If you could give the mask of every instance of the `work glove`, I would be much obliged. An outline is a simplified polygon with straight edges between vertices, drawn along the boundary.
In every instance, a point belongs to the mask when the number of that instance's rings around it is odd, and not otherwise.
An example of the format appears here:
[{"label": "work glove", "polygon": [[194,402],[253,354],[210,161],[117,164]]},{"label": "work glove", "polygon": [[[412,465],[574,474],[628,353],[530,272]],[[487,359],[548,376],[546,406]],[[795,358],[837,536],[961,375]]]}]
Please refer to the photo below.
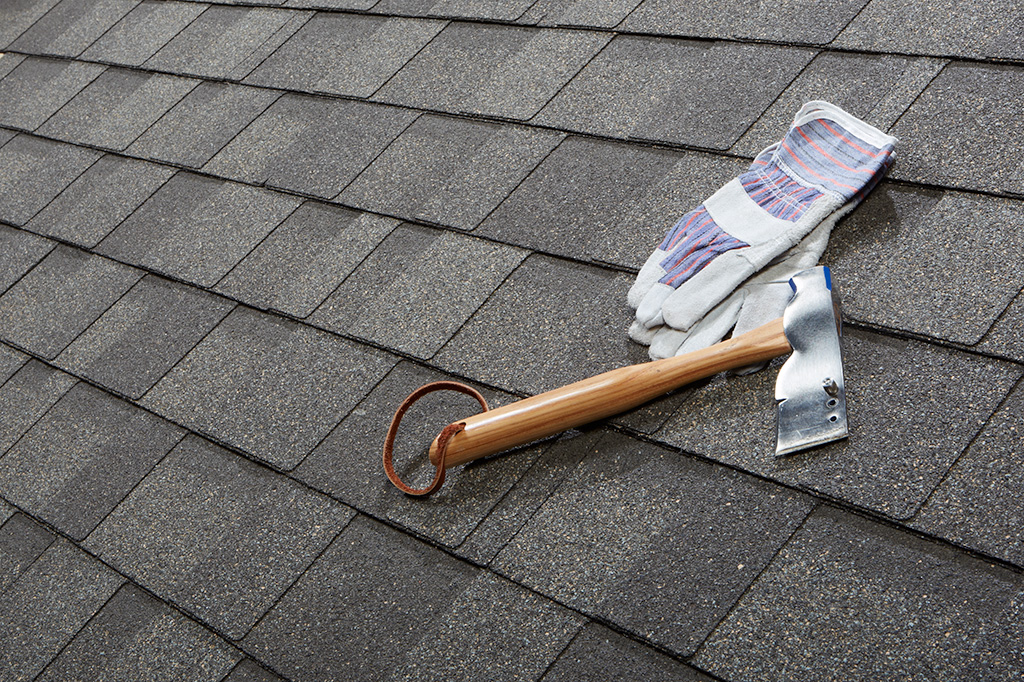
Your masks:
[{"label": "work glove", "polygon": [[[628,295],[629,304],[636,310],[636,324],[651,331],[663,325],[685,333],[724,302],[739,286],[805,239],[809,233],[849,204],[851,209],[878,181],[890,163],[895,139],[827,102],[814,101],[801,108],[783,139],[757,155],[749,170],[725,186],[677,222],[647,260]],[[754,307],[733,302],[712,317],[723,321],[708,324],[716,329],[732,316],[724,313]],[[630,335],[635,339],[655,336],[636,329]],[[689,348],[706,335],[690,334]],[[743,298],[753,295],[756,289],[747,289]]]}]

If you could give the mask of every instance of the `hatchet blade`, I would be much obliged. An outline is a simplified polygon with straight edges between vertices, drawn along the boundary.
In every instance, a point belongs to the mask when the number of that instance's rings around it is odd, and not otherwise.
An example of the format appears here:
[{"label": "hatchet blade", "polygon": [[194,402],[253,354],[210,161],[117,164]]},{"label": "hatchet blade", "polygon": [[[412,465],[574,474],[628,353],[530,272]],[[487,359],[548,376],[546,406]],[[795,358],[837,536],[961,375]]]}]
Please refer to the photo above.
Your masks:
[{"label": "hatchet blade", "polygon": [[820,266],[798,273],[789,281],[794,293],[783,317],[785,336],[794,350],[780,370],[776,384],[776,399],[778,403],[778,430],[776,456],[780,457],[847,437],[849,433],[840,339],[841,325],[838,293],[827,267]]}]

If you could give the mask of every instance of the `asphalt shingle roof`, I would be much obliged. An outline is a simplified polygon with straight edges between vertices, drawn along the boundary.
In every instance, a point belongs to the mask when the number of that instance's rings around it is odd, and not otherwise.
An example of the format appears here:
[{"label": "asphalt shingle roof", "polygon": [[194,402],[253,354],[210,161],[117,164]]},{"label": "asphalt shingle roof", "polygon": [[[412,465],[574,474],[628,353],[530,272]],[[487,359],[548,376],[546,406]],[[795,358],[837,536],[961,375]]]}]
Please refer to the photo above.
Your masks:
[{"label": "asphalt shingle roof", "polygon": [[[1024,677],[1024,332],[1024,11],[987,0],[829,0],[819,3],[631,0],[5,0],[0,10],[0,679],[52,682],[80,679],[222,682],[325,682],[331,680],[870,680],[1009,680]],[[625,334],[631,314],[624,299],[637,270],[670,224],[744,169],[806,100],[827,99],[899,138],[890,176],[836,228],[824,257],[843,293],[850,439],[780,460],[773,457],[777,361],[757,375],[714,377],[611,420],[452,471],[442,491],[427,500],[403,496],[384,479],[379,453],[392,410],[418,385],[451,378],[475,384],[494,407],[647,357]],[[467,395],[432,394],[409,413],[398,442],[398,473],[421,485],[432,473],[422,450],[444,424],[478,410]]]}]

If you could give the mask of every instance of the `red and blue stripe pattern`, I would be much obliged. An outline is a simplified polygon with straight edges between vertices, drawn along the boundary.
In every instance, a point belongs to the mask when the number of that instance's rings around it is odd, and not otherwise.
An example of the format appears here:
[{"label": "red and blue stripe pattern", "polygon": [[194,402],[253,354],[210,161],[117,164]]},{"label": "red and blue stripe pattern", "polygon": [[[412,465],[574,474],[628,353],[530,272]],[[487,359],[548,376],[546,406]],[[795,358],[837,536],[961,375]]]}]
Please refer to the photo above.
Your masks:
[{"label": "red and blue stripe pattern", "polygon": [[702,206],[684,215],[668,233],[660,246],[661,250],[669,252],[660,265],[667,273],[658,281],[676,288],[696,274],[721,254],[733,249],[749,247],[749,245],[723,231]]},{"label": "red and blue stripe pattern", "polygon": [[777,218],[793,222],[799,219],[815,201],[823,195],[813,188],[805,186],[797,182],[772,161],[758,158],[753,163],[751,169],[740,177],[741,183],[749,197],[770,214]]}]

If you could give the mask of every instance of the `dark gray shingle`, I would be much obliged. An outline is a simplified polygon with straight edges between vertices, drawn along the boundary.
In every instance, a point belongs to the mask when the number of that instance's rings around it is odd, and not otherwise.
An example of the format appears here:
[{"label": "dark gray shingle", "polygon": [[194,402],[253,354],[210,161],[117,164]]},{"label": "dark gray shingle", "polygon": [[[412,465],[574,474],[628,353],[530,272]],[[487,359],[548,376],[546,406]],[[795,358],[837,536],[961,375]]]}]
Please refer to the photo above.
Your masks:
[{"label": "dark gray shingle", "polygon": [[[434,362],[441,368],[516,392],[539,393],[625,365],[645,361],[647,357],[645,349],[629,340],[625,333],[629,318],[626,294],[633,278],[623,274],[535,255],[526,259],[437,355]],[[500,330],[500,342],[495,342],[496,330]]]},{"label": "dark gray shingle", "polygon": [[608,262],[639,268],[675,222],[748,167],[746,162],[699,154],[650,149],[629,145],[572,137],[558,147],[475,232],[479,234],[576,259]]},{"label": "dark gray shingle", "polygon": [[143,403],[155,411],[200,432],[206,433],[284,469],[293,468],[388,371],[395,361],[388,356],[295,323],[238,307],[145,396]]},{"label": "dark gray shingle", "polygon": [[8,0],[0,5],[0,51],[7,46],[31,26],[48,11],[60,1],[58,0]]},{"label": "dark gray shingle", "polygon": [[134,66],[140,66],[205,10],[209,5],[193,2],[177,2],[173,0],[152,0],[141,3],[94,43],[81,57],[86,60]]},{"label": "dark gray shingle", "polygon": [[196,168],[202,166],[279,97],[279,93],[225,83],[203,82],[151,127],[127,149],[129,154]]},{"label": "dark gray shingle", "polygon": [[446,24],[441,21],[436,21],[365,15],[321,13],[316,15],[265,61],[246,79],[246,83],[317,93],[328,93],[358,97],[369,97],[433,38]]},{"label": "dark gray shingle", "polygon": [[36,58],[26,58],[0,81],[0,125],[31,131],[37,128],[98,76],[106,68],[100,65]]},{"label": "dark gray shingle", "polygon": [[0,460],[0,490],[5,498],[77,540],[83,539],[184,435],[181,430],[155,416],[84,383],[79,383],[66,394]]},{"label": "dark gray shingle", "polygon": [[814,51],[802,48],[720,42],[713,43],[620,35],[546,106],[534,121],[564,129],[616,137],[641,139],[727,150],[767,108],[813,57]]},{"label": "dark gray shingle", "polygon": [[956,463],[913,521],[912,525],[931,534],[945,538],[960,546],[966,546],[1018,565],[1024,564],[1024,540],[1018,531],[1024,508],[1019,493],[1024,483],[1020,465],[1021,424],[1024,419],[1024,387],[1018,386],[992,418],[967,451]]},{"label": "dark gray shingle", "polygon": [[1019,294],[1016,298],[995,323],[979,345],[979,349],[988,352],[994,353],[1014,359],[1020,362],[1024,362],[1024,335],[1019,334],[1024,325],[1024,295]]},{"label": "dark gray shingle", "polygon": [[105,155],[80,176],[31,220],[25,228],[33,231],[90,248],[94,247],[142,204],[173,175],[174,170],[167,167],[112,155]]},{"label": "dark gray shingle", "polygon": [[87,539],[86,545],[104,559],[162,597],[182,606],[233,639],[240,639],[338,533],[354,512],[302,487],[287,478],[191,435],[179,444]]},{"label": "dark gray shingle", "polygon": [[[944,62],[936,59],[830,52],[822,52],[813,60],[732,148],[733,152],[753,157],[767,146],[781,139],[801,106],[812,100],[825,100],[885,131],[892,125],[943,67]],[[902,153],[902,143],[896,142],[897,159]]]},{"label": "dark gray shingle", "polygon": [[963,679],[1011,679],[1024,673],[1017,643],[1022,635],[1021,576],[923,539],[824,506],[808,520],[698,653],[696,665],[726,679],[784,679],[795,675],[807,680],[848,679],[878,679],[898,670],[901,680]]},{"label": "dark gray shingle", "polygon": [[513,21],[520,17],[531,5],[534,0],[381,0],[373,6],[373,12],[381,14],[393,14],[413,16],[428,16],[505,21]]},{"label": "dark gray shingle", "polygon": [[1024,68],[1017,67],[953,62],[945,68],[893,127],[892,134],[899,138],[898,158],[891,171],[894,177],[907,180],[973,189],[1024,194],[1024,168],[1019,150],[1007,141],[1024,137],[1024,118],[1020,114],[1020,103],[1024,90]]},{"label": "dark gray shingle", "polygon": [[310,18],[310,13],[261,8],[227,7],[212,5],[184,29],[144,64],[145,68],[174,73],[218,79],[238,80],[244,77]]},{"label": "dark gray shingle", "polygon": [[396,108],[351,101],[287,95],[277,101],[242,132],[204,167],[207,172],[251,183],[262,184],[298,191],[329,199],[333,198],[415,119],[416,113]]},{"label": "dark gray shingle", "polygon": [[393,231],[313,314],[309,321],[330,330],[353,335],[424,358],[433,356],[516,267],[527,254],[523,250],[474,238],[424,227],[402,226]]},{"label": "dark gray shingle", "polygon": [[835,46],[869,51],[958,56],[980,58],[1021,59],[1024,55],[1024,46],[1020,39],[1022,18],[1018,7],[1011,11],[1009,6],[982,0],[872,0],[835,40]]},{"label": "dark gray shingle", "polygon": [[610,39],[606,34],[467,23],[452,23],[378,92],[374,99],[416,107],[451,112],[464,112],[524,120],[532,118]]},{"label": "dark gray shingle", "polygon": [[4,453],[54,404],[76,383],[76,379],[62,372],[53,369],[32,358],[0,387],[0,456]]},{"label": "dark gray shingle", "polygon": [[34,54],[46,54],[73,57],[78,55],[121,19],[138,4],[140,0],[63,0],[52,9],[12,44],[9,49]]},{"label": "dark gray shingle", "polygon": [[244,185],[181,172],[164,185],[100,244],[97,250],[118,259],[208,287],[216,283],[297,207],[301,199]]},{"label": "dark gray shingle", "polygon": [[54,248],[55,242],[15,228],[0,225],[0,253],[4,254],[0,262],[0,295],[17,281]]},{"label": "dark gray shingle", "polygon": [[[388,426],[388,415],[393,414],[403,400],[417,388],[430,382],[449,379],[442,374],[401,362],[338,426],[303,462],[295,472],[296,477],[377,518],[386,518],[448,547],[457,547],[503,497],[537,458],[542,448],[533,449],[472,466],[450,470],[446,483],[428,502],[403,495],[385,477],[381,463],[381,450]],[[447,424],[480,411],[480,406],[472,397],[453,392],[439,392],[425,398],[414,407],[402,425],[395,447],[394,464],[399,475],[413,487],[423,487],[431,481],[436,470],[425,455],[427,446]],[[484,389],[483,393],[491,408],[510,402],[509,396]]]},{"label": "dark gray shingle", "polygon": [[99,152],[25,135],[18,135],[0,147],[0,220],[19,226],[27,222],[101,156]]},{"label": "dark gray shingle", "polygon": [[703,0],[681,3],[670,0],[644,0],[623,24],[622,29],[633,32],[702,37],[766,39],[789,43],[829,44],[869,0],[827,0],[805,5],[782,0],[770,0],[752,3],[741,0]]},{"label": "dark gray shingle", "polygon": [[639,5],[641,0],[536,0],[520,20],[521,23],[545,25],[613,28],[619,24]]},{"label": "dark gray shingle", "polygon": [[560,134],[523,127],[502,125],[427,115],[419,118],[388,147],[337,199],[343,203],[385,214],[472,230],[521,182],[562,139]]},{"label": "dark gray shingle", "polygon": [[1022,373],[1019,367],[913,341],[855,331],[845,332],[843,345],[850,434],[849,439],[783,458],[775,459],[776,410],[774,396],[775,371],[770,370],[744,377],[717,377],[695,393],[654,437],[677,446],[756,474],[790,483],[900,519],[909,518],[925,500]]},{"label": "dark gray shingle", "polygon": [[655,679],[661,682],[711,682],[709,678],[690,667],[665,656],[595,623],[590,623],[574,640],[544,676],[544,682],[605,682],[609,680],[623,680]]},{"label": "dark gray shingle", "polygon": [[229,313],[234,304],[196,289],[147,275],[72,343],[54,362],[77,376],[86,377],[105,387],[137,400]]},{"label": "dark gray shingle", "polygon": [[6,676],[14,680],[34,679],[106,602],[125,580],[61,538],[51,545],[7,592],[0,604],[0,648]]},{"label": "dark gray shingle", "polygon": [[[373,679],[386,676],[400,680],[423,679],[425,664],[439,673],[437,679],[481,679],[488,670],[503,669],[523,679],[536,679],[579,628],[578,618],[560,607],[507,582],[476,570],[406,535],[358,516],[243,642],[244,648],[297,682],[331,679]],[[501,627],[481,628],[480,623],[501,621]]]},{"label": "dark gray shingle", "polygon": [[691,655],[810,512],[813,502],[800,494],[619,435],[569,440],[568,447],[586,447],[587,455],[574,473],[497,557],[493,566],[514,580],[583,612],[602,618],[684,656]]},{"label": "dark gray shingle", "polygon": [[195,80],[121,69],[107,69],[58,112],[39,128],[39,134],[85,145],[90,145],[122,151],[197,85]]},{"label": "dark gray shingle", "polygon": [[316,309],[397,224],[396,220],[313,202],[306,202],[296,210],[218,284],[217,290],[257,307],[277,310],[304,319]]},{"label": "dark gray shingle", "polygon": [[[23,366],[31,357],[4,344],[0,344],[0,387]],[[0,519],[0,523],[4,522]]]},{"label": "dark gray shingle", "polygon": [[6,594],[8,590],[32,564],[55,540],[56,536],[23,514],[15,514],[12,506],[2,505],[9,511],[1,516],[0,539],[0,593]]},{"label": "dark gray shingle", "polygon": [[0,334],[12,343],[49,359],[54,357],[141,278],[142,272],[110,260],[61,245],[57,247],[30,272],[0,298]]},{"label": "dark gray shingle", "polygon": [[969,345],[976,344],[1013,300],[1024,282],[1018,270],[1019,257],[1024,250],[1024,214],[1018,201],[954,192],[943,193],[885,183],[835,231],[826,262],[833,266],[836,279],[844,288],[844,309],[851,318]]},{"label": "dark gray shingle", "polygon": [[263,668],[250,659],[246,659],[238,664],[231,673],[223,682],[283,682],[283,679]]},{"label": "dark gray shingle", "polygon": [[130,682],[144,675],[152,675],[168,682],[219,682],[241,656],[237,651],[203,627],[150,596],[134,585],[129,584],[122,587],[37,680],[41,682],[56,682],[74,679],[101,679],[111,682]]}]

